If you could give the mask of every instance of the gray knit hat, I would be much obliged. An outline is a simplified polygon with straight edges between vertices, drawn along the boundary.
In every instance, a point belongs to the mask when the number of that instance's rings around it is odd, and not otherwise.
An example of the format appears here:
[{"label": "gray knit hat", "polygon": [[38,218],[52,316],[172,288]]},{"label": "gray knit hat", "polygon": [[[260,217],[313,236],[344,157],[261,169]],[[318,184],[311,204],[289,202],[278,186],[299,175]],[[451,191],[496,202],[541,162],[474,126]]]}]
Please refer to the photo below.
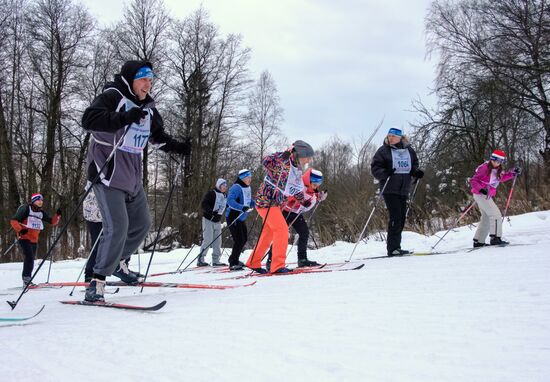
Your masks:
[{"label": "gray knit hat", "polygon": [[293,143],[293,147],[295,152],[298,157],[304,158],[309,157],[313,157],[314,155],[314,151],[312,147],[307,143],[301,140],[298,140]]}]

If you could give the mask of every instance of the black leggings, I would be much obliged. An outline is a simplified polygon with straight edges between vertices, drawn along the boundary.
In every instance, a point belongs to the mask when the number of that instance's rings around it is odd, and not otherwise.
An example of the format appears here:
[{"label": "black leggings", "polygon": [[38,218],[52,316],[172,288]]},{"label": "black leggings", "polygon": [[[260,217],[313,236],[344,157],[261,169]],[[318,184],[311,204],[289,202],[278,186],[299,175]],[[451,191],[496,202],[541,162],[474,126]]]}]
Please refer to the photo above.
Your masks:
[{"label": "black leggings", "polygon": [[309,236],[309,229],[306,221],[301,213],[298,217],[298,214],[292,212],[282,211],[288,225],[292,223],[292,227],[299,236],[297,248],[298,259],[307,258],[307,247]]},{"label": "black leggings", "polygon": [[388,224],[387,239],[387,249],[388,253],[401,248],[401,235],[404,227],[407,204],[407,196],[403,196],[398,194],[384,194],[384,199],[390,216]]},{"label": "black leggings", "polygon": [[24,258],[22,276],[24,278],[28,277],[29,279],[32,275],[32,273],[34,266],[34,261],[36,254],[37,247],[37,243],[32,243],[28,240],[24,239],[20,239],[19,244],[23,252]]},{"label": "black leggings", "polygon": [[230,266],[238,264],[240,255],[247,241],[247,227],[244,221],[237,220],[231,225],[232,221],[228,221],[229,227],[233,240],[233,245],[231,254],[229,258],[229,264]]},{"label": "black leggings", "polygon": [[99,243],[94,246],[98,237],[101,232],[103,226],[101,222],[96,222],[86,221],[86,225],[91,238],[91,244],[94,249],[91,253],[86,264],[85,273],[85,277],[92,277],[94,272],[93,271],[96,262],[96,258],[97,252],[99,245]]}]

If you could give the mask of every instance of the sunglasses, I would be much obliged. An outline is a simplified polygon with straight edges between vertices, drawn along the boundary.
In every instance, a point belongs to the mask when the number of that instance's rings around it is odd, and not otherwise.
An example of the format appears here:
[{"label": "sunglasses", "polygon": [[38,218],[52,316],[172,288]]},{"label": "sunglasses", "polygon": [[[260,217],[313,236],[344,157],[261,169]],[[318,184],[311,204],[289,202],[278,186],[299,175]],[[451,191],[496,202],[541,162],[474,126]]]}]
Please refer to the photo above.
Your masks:
[{"label": "sunglasses", "polygon": [[506,160],[504,159],[492,157],[490,158],[493,162],[494,161],[498,163],[502,164],[506,162]]}]

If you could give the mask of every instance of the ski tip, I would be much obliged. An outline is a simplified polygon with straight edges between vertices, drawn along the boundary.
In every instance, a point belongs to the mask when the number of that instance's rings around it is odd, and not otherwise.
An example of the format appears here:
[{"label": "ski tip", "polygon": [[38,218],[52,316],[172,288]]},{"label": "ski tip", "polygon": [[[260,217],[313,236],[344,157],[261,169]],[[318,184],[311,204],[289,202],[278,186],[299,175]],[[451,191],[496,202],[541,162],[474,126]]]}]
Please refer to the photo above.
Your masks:
[{"label": "ski tip", "polygon": [[364,263],[357,266],[358,267],[353,268],[353,270],[357,270],[362,269],[365,265]]}]

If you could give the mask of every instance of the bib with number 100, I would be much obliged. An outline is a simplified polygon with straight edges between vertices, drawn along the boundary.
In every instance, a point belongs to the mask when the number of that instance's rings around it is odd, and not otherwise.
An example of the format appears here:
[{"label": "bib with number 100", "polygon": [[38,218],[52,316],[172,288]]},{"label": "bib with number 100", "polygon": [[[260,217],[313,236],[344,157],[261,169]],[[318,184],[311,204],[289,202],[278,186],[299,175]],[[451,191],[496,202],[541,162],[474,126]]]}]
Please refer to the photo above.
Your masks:
[{"label": "bib with number 100", "polygon": [[[143,110],[148,112],[146,116],[141,119],[140,123],[133,123],[128,127],[123,144],[119,148],[120,150],[132,153],[139,154],[143,152],[143,150],[147,143],[150,135],[150,130],[151,118],[150,114],[147,109]],[[129,100],[126,100],[126,111],[138,106]]]},{"label": "bib with number 100", "polygon": [[391,149],[393,163],[393,167],[396,171],[394,172],[397,174],[409,174],[412,169],[411,156],[409,151],[407,148],[403,149],[395,149]]}]

